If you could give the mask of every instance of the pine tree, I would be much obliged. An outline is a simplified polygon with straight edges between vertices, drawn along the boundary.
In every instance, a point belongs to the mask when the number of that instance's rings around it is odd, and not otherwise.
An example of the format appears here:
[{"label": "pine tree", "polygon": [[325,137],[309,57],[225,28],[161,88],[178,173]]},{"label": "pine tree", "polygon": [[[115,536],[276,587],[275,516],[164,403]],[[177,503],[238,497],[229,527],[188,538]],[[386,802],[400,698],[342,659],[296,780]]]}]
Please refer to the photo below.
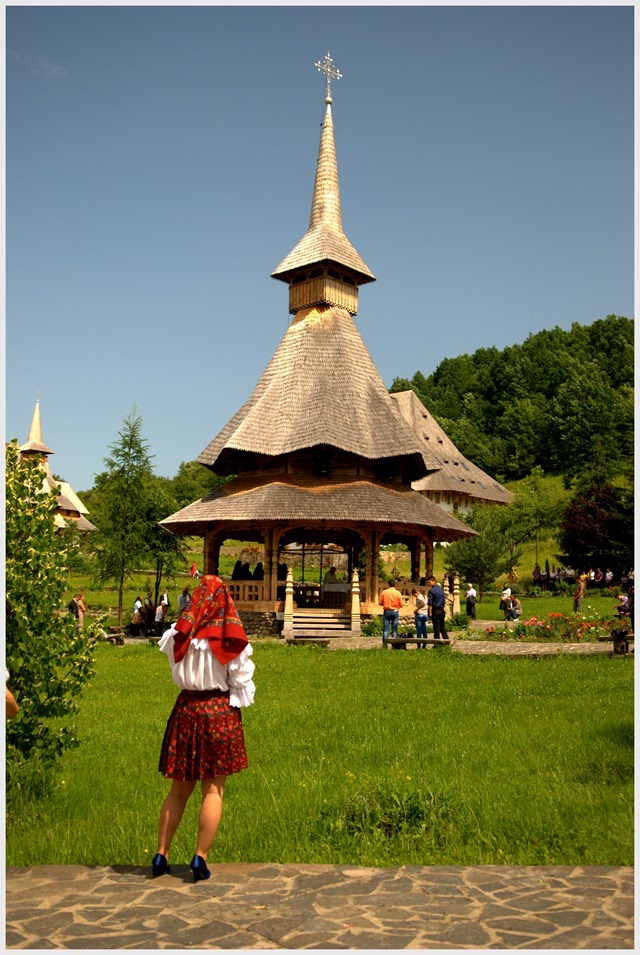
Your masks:
[{"label": "pine tree", "polygon": [[135,406],[123,421],[117,440],[109,449],[111,453],[105,460],[106,470],[96,479],[96,488],[99,492],[91,506],[95,509],[99,529],[92,541],[95,545],[101,580],[114,580],[118,587],[118,624],[122,627],[124,583],[147,553],[148,521],[146,514],[146,484],[152,473],[152,457],[142,436],[142,419]]}]

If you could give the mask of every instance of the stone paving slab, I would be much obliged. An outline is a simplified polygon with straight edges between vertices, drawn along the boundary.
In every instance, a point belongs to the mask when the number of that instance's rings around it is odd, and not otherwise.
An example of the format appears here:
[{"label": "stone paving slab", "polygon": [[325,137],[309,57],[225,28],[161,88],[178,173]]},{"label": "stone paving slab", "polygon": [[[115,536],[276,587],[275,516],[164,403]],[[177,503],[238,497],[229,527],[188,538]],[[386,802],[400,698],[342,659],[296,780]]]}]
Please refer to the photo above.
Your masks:
[{"label": "stone paving slab", "polygon": [[152,880],[150,870],[138,867],[48,866],[8,869],[6,884],[6,949],[295,949],[438,950],[457,949],[536,949],[633,950],[634,869],[607,867],[518,867],[506,866],[369,868],[348,866],[247,864],[213,864],[211,880],[194,884],[187,865],[173,865],[171,874]]}]

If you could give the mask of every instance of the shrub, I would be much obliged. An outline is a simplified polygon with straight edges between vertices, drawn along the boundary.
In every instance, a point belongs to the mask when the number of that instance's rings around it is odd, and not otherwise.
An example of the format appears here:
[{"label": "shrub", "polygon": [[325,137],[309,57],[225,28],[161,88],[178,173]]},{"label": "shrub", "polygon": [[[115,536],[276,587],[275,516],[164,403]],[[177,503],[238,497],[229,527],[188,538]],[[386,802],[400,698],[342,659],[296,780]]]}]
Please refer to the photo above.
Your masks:
[{"label": "shrub", "polygon": [[460,612],[453,615],[451,619],[446,621],[446,624],[452,628],[467,629],[469,624],[470,618],[466,613]]},{"label": "shrub", "polygon": [[375,616],[370,620],[363,622],[361,626],[361,635],[368,637],[381,636],[383,631],[382,616]]},{"label": "shrub", "polygon": [[63,536],[57,533],[54,518],[56,494],[43,486],[44,472],[36,461],[22,461],[15,440],[6,449],[6,661],[10,676],[10,686],[20,706],[20,714],[7,725],[7,763],[9,778],[15,778],[14,771],[28,762],[46,765],[58,759],[66,748],[77,744],[74,728],[67,724],[67,717],[78,711],[77,701],[85,683],[93,674],[92,636],[89,624],[86,630],[76,630],[76,618],[60,608],[67,577],[66,552]]}]

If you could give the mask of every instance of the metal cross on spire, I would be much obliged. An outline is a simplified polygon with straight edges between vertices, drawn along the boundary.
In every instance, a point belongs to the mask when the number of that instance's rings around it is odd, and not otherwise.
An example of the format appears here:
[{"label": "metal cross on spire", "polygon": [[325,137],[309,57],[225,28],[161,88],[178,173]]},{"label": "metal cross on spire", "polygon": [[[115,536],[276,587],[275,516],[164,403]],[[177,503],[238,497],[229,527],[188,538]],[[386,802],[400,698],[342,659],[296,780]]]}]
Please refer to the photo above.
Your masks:
[{"label": "metal cross on spire", "polygon": [[325,100],[328,104],[332,102],[331,95],[331,79],[342,79],[342,75],[333,65],[333,61],[329,51],[325,58],[324,62],[317,61],[315,65],[319,71],[325,75],[326,79],[326,93]]}]

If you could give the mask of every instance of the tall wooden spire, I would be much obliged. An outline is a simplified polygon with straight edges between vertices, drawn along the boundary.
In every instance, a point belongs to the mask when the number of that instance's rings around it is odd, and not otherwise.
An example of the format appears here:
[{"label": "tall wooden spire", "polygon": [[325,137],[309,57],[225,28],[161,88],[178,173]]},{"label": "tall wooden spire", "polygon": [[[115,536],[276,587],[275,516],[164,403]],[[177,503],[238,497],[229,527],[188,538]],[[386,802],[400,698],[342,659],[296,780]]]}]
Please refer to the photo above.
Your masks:
[{"label": "tall wooden spire", "polygon": [[315,65],[327,76],[327,91],[325,97],[325,113],[320,142],[308,230],[292,250],[272,273],[272,277],[289,283],[290,289],[289,311],[294,314],[301,309],[320,305],[343,307],[352,315],[357,313],[358,286],[376,279],[343,232],[338,171],[331,106],[330,80],[341,78],[328,53],[325,63]]},{"label": "tall wooden spire", "polygon": [[37,399],[28,436],[27,442],[19,448],[22,454],[37,453],[47,455],[55,453],[51,449],[46,446],[43,441],[40,411],[39,399]]}]

